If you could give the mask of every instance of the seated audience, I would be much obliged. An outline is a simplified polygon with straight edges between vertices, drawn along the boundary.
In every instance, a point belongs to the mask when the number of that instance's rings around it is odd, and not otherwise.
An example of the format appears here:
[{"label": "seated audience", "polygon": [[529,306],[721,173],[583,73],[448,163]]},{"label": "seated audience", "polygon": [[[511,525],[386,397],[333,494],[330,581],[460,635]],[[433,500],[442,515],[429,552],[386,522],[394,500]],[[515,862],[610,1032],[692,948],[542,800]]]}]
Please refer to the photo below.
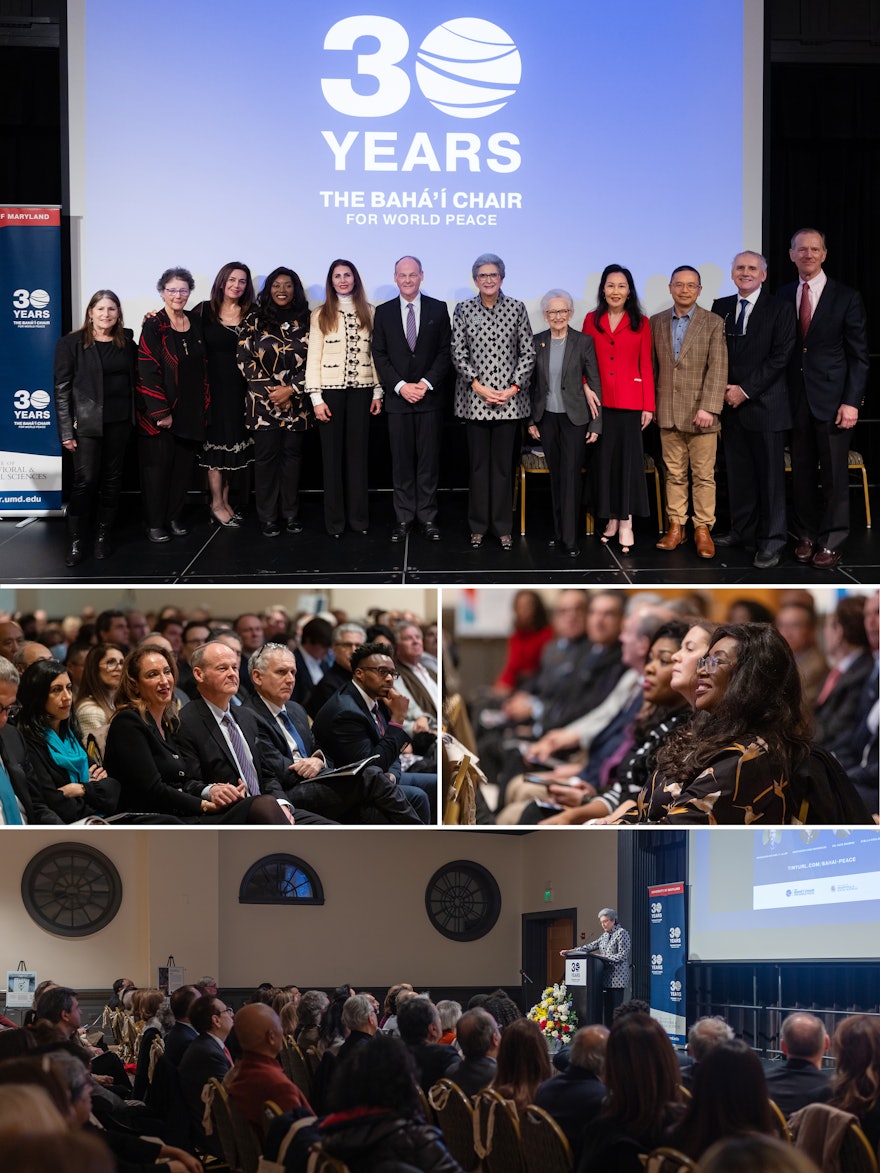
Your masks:
[{"label": "seated audience", "polygon": [[366,642],[366,631],[361,625],[346,622],[338,625],[332,630],[332,644],[333,662],[325,671],[321,679],[315,685],[308,699],[304,704],[310,717],[314,720],[323,705],[353,678],[350,663],[352,654]]},{"label": "seated audience", "polygon": [[730,1137],[716,1143],[704,1155],[698,1163],[699,1173],[820,1173],[819,1169],[805,1154],[788,1143],[774,1137],[754,1135]]},{"label": "seated audience", "polygon": [[176,988],[170,996],[170,1009],[175,1021],[165,1036],[164,1057],[172,1066],[177,1067],[187,1047],[199,1033],[192,1024],[189,1016],[193,1005],[200,996],[200,992],[195,986],[187,985]]},{"label": "seated audience", "polygon": [[568,1065],[564,1071],[542,1082],[535,1093],[534,1103],[551,1115],[566,1135],[576,1161],[580,1150],[580,1139],[584,1130],[600,1112],[607,1091],[601,1077],[609,1031],[602,1025],[591,1025],[580,1028],[576,1033],[572,1042]]},{"label": "seated audience", "polygon": [[26,744],[19,730],[9,723],[9,718],[18,712],[17,695],[20,675],[10,661],[0,655],[0,826],[16,826],[30,824],[64,824],[61,815],[51,808],[42,797],[28,757]]},{"label": "seated audience", "polygon": [[524,686],[536,676],[539,670],[541,657],[545,645],[553,639],[554,634],[543,599],[536,590],[523,589],[516,592],[513,601],[513,629],[509,638],[505,663],[492,686],[492,690],[496,695],[505,696]]},{"label": "seated audience", "polygon": [[834,753],[851,744],[858,720],[859,700],[864,686],[875,666],[865,626],[865,608],[863,599],[855,596],[845,596],[839,600],[834,612],[827,617],[825,625],[825,650],[832,667],[823,684],[816,702],[815,713],[815,738],[818,744]]},{"label": "seated audience", "polygon": [[437,1003],[437,1007],[443,1033],[439,1041],[443,1044],[455,1045],[456,1040],[456,1025],[462,1013],[461,1004],[453,1000],[443,1000]]},{"label": "seated audience", "polygon": [[86,659],[81,684],[77,692],[75,711],[81,734],[85,737],[107,725],[115,711],[115,701],[121,679],[125,652],[119,644],[99,644],[91,649]]},{"label": "seated audience", "polygon": [[456,1037],[463,1059],[451,1077],[467,1096],[473,1097],[483,1088],[491,1085],[496,1076],[498,1051],[501,1041],[501,1033],[495,1019],[484,1008],[476,1007],[463,1012],[456,1025]]},{"label": "seated audience", "polygon": [[297,1022],[295,1040],[304,1052],[309,1048],[317,1045],[319,1034],[319,1026],[323,1012],[329,1004],[329,998],[323,991],[311,989],[304,992],[298,1006]]},{"label": "seated audience", "polygon": [[814,607],[804,602],[794,600],[781,605],[774,620],[776,628],[790,646],[801,677],[806,715],[812,715],[817,698],[828,671],[828,662],[818,643],[818,618]]},{"label": "seated audience", "polygon": [[142,1023],[142,1027],[138,1049],[135,1075],[133,1083],[133,1094],[136,1099],[145,1100],[149,1084],[150,1053],[154,1039],[165,1037],[159,1015],[159,1010],[165,1000],[165,994],[158,988],[139,990],[134,1002],[134,1021]]},{"label": "seated audience", "polygon": [[770,1064],[765,1070],[768,1093],[786,1117],[810,1103],[828,1101],[831,1095],[831,1074],[823,1069],[822,1062],[831,1045],[823,1022],[814,1015],[804,1012],[794,1012],[787,1015],[781,1027],[781,1049],[785,1057],[784,1062]]},{"label": "seated audience", "polygon": [[218,1157],[222,1155],[218,1136],[207,1137],[202,1126],[204,1107],[201,1097],[203,1086],[212,1078],[223,1080],[232,1066],[232,1058],[226,1043],[233,1024],[234,1011],[216,996],[206,994],[195,1000],[190,1011],[190,1020],[198,1035],[186,1048],[178,1064],[179,1083],[181,1094],[189,1114],[192,1135],[196,1138],[199,1144]]}]

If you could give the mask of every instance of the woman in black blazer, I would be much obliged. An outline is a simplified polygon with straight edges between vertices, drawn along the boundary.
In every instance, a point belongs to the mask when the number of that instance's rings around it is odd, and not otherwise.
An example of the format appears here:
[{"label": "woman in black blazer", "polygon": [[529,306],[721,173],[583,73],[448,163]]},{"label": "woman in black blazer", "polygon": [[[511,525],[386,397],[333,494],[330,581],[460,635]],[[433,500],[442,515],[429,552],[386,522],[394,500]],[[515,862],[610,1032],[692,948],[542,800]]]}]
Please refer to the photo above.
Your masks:
[{"label": "woman in black blazer", "polygon": [[108,728],[105,756],[106,767],[121,780],[120,811],[153,811],[166,816],[166,821],[213,825],[253,823],[289,824],[277,800],[269,795],[247,796],[244,787],[187,776],[182,750],[177,738],[177,706],[173,694],[178,675],[173,655],[163,647],[148,643],[131,651],[125,661],[118,697],[118,708]]},{"label": "woman in black blazer", "polygon": [[582,501],[581,476],[586,444],[595,442],[601,430],[601,391],[598,367],[592,338],[569,328],[574,305],[571,295],[564,290],[554,289],[545,294],[541,301],[542,313],[550,328],[535,336],[536,360],[531,386],[531,415],[528,434],[542,443],[549,474],[555,531],[549,545],[575,558],[579,553],[576,540],[579,513]]},{"label": "woman in black blazer", "polygon": [[96,520],[94,554],[99,560],[111,553],[110,535],[119,500],[125,454],[133,420],[133,398],[137,368],[137,352],[131,331],[124,328],[121,304],[115,292],[99,289],[90,299],[82,328],[58,340],[54,362],[54,393],[58,431],[62,447],[73,456],[74,480],[67,512],[69,544],[64,562],[72,567],[86,559],[86,532]]}]

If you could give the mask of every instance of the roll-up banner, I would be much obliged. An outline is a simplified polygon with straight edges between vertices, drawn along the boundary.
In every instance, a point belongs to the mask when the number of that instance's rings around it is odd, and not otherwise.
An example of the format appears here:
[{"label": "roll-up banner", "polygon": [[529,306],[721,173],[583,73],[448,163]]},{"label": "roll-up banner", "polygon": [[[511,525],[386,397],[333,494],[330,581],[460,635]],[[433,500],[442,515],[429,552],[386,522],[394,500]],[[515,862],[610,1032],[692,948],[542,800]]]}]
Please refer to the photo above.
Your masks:
[{"label": "roll-up banner", "polygon": [[53,361],[55,345],[61,332],[62,309],[60,207],[47,205],[17,206],[0,204],[0,516],[38,516],[61,511],[62,464],[53,403]]},{"label": "roll-up banner", "polygon": [[648,887],[651,961],[650,996],[651,1014],[664,1027],[673,1043],[682,1045],[686,1044],[685,969],[686,959],[685,884],[681,882]]}]

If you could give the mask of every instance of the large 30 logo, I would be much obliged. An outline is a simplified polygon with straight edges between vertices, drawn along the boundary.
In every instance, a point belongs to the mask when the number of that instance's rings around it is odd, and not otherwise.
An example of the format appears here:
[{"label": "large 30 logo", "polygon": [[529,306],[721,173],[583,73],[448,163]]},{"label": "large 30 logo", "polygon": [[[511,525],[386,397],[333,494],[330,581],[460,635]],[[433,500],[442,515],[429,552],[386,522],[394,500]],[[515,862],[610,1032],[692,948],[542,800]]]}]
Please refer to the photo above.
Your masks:
[{"label": "large 30 logo", "polygon": [[[439,111],[456,118],[475,119],[492,114],[503,108],[521,80],[522,67],[519,51],[507,32],[492,22],[477,18],[465,17],[448,21],[430,31],[419,45],[415,70],[416,81],[424,97]],[[346,18],[330,27],[324,40],[324,50],[351,52],[360,42],[379,43],[372,51],[357,53],[357,78],[363,79],[358,90],[350,77],[322,78],[322,90],[329,105],[344,116],[363,118],[389,116],[401,110],[410,98],[411,79],[401,64],[411,47],[406,29],[399,22],[383,16],[365,15]]]}]

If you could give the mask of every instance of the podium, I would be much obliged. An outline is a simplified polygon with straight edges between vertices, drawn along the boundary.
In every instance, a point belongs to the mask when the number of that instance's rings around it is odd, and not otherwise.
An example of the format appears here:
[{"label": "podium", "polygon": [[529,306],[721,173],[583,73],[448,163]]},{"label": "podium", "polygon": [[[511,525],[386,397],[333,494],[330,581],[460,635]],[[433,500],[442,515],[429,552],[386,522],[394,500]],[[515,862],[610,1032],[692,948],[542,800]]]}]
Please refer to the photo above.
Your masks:
[{"label": "podium", "polygon": [[565,957],[565,984],[572,998],[573,1007],[578,1017],[579,1025],[602,1024],[604,1020],[603,995],[603,981],[605,961],[594,952],[583,955]]}]

